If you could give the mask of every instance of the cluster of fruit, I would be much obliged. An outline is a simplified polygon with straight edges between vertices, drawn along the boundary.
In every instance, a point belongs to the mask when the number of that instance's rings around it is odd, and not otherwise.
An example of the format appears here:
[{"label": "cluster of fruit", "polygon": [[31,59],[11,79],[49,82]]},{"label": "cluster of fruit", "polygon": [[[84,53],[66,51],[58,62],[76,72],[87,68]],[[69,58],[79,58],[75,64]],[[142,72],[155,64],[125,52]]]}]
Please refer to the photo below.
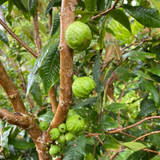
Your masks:
[{"label": "cluster of fruit", "polygon": [[49,151],[49,154],[54,157],[55,156],[60,156],[63,152],[66,146],[67,142],[68,142],[74,139],[77,135],[81,134],[84,128],[85,123],[82,117],[78,115],[77,114],[72,112],[72,113],[69,112],[68,116],[65,123],[60,124],[58,128],[54,128],[50,130],[50,135],[51,139],[55,141],[56,145],[51,144]]}]

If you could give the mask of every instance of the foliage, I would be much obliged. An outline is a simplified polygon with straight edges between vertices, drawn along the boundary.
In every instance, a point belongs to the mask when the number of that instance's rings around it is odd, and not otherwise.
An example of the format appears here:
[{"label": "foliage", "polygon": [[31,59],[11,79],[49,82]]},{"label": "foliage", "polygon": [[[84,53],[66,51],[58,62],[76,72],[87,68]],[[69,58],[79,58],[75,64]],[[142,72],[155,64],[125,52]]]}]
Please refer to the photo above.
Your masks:
[{"label": "foliage", "polygon": [[[159,125],[160,101],[159,97],[160,87],[160,30],[160,1],[152,0],[128,0],[123,2],[122,0],[81,0],[78,5],[75,12],[76,17],[76,21],[80,21],[88,25],[92,33],[92,40],[89,48],[83,51],[74,51],[73,66],[73,74],[79,77],[92,77],[96,85],[94,90],[87,98],[79,99],[73,95],[73,100],[69,108],[85,120],[85,130],[65,145],[63,157],[64,160],[108,160],[112,159],[119,160],[144,160],[148,159],[157,160],[160,147],[158,139],[160,138]],[[23,101],[29,113],[39,125],[43,121],[50,123],[54,117],[51,107],[51,102],[48,94],[50,89],[54,85],[56,92],[56,99],[59,103],[60,83],[59,79],[60,75],[60,50],[59,46],[60,26],[60,0],[53,0],[49,2],[45,0],[1,0],[0,4],[7,26],[31,48],[35,51],[36,47],[33,19],[38,11],[39,29],[39,34],[41,41],[41,51],[39,57],[36,59],[25,49],[9,34],[0,25],[0,60],[3,64],[9,76],[20,92]],[[0,121],[1,145],[0,159],[13,159],[11,160],[23,159],[27,160],[31,159],[38,160],[38,156],[34,143],[28,134],[23,129],[8,123],[5,119]],[[0,107],[9,111],[14,112],[12,106],[4,90],[0,86]],[[48,16],[53,7],[52,13],[53,19],[52,28],[49,35]]]}]

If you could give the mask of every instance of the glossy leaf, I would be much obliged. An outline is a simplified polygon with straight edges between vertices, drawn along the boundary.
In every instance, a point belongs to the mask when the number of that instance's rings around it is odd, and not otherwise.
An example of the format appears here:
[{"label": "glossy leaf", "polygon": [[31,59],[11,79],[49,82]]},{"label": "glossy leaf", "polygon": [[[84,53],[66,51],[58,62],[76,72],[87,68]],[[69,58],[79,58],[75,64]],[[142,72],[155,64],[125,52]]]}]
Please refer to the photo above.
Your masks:
[{"label": "glossy leaf", "polygon": [[[46,44],[41,50],[41,52],[39,56],[35,62],[34,66],[33,67],[33,68],[28,76],[28,82],[26,95],[28,95],[29,91],[30,91],[31,87],[35,81],[38,76],[38,73],[39,69],[43,63],[49,52],[50,52],[49,57],[50,55],[52,50],[55,46],[55,43],[59,42],[58,41],[58,37],[59,33],[57,31],[56,34],[50,38]],[[53,76],[54,70],[54,68],[51,68],[52,70],[53,71],[51,76]],[[52,84],[47,84],[47,87],[45,86],[46,89],[48,89],[46,88]],[[50,78],[48,77],[44,76],[46,77],[44,78]],[[48,73],[48,69],[46,72]],[[54,83],[53,80],[52,83]],[[51,63],[50,60],[49,62]],[[57,72],[56,69],[55,71]],[[41,75],[43,75],[42,73]],[[54,54],[53,55],[54,57]]]},{"label": "glossy leaf", "polygon": [[113,11],[109,12],[109,15],[121,24],[127,29],[128,29],[129,32],[131,32],[131,28],[129,20],[125,13],[121,10],[119,9],[114,9],[116,10],[111,10]]},{"label": "glossy leaf", "polygon": [[86,145],[86,138],[84,134],[82,134],[77,138],[78,139],[74,141],[70,141],[68,144],[64,155],[65,155],[63,159],[64,160],[84,160],[85,151]]},{"label": "glossy leaf", "polygon": [[156,75],[160,76],[160,67],[158,65],[157,67],[153,67],[149,69],[147,69],[148,71]]},{"label": "glossy leaf", "polygon": [[38,1],[39,0],[28,0],[28,9],[32,16],[34,17],[37,9]]},{"label": "glossy leaf", "polygon": [[4,31],[0,30],[0,40],[6,44],[8,44],[8,39]]},{"label": "glossy leaf", "polygon": [[35,146],[34,142],[27,142],[26,140],[18,139],[9,139],[9,144],[14,145],[15,148],[21,149],[25,149],[34,148]]},{"label": "glossy leaf", "polygon": [[111,151],[115,150],[113,151],[120,150],[121,146],[117,140],[113,137],[109,135],[107,135],[106,138],[106,140],[105,140],[103,145],[106,150],[113,150]]},{"label": "glossy leaf", "polygon": [[147,147],[143,144],[138,142],[124,142],[126,143],[121,143],[121,145],[122,145],[129,148],[134,151],[137,151],[145,148]]},{"label": "glossy leaf", "polygon": [[157,106],[156,108],[154,101],[150,99],[148,99],[148,100],[144,102],[140,108],[140,113],[139,111],[138,116],[147,116],[147,115],[152,113],[157,110]]},{"label": "glossy leaf", "polygon": [[36,82],[35,82],[32,87],[31,89],[31,93],[36,103],[40,106],[42,106],[42,95],[39,84]]},{"label": "glossy leaf", "polygon": [[159,94],[155,86],[154,84],[153,86],[153,83],[149,81],[146,81],[146,88],[148,92],[152,95],[152,97],[156,104],[158,104],[159,100]]},{"label": "glossy leaf", "polygon": [[129,69],[128,68],[120,67],[116,70],[116,74],[120,75],[118,77],[125,82],[128,82],[130,78],[129,71]]},{"label": "glossy leaf", "polygon": [[160,15],[157,9],[151,8],[146,8],[141,6],[137,6],[123,5],[123,7],[125,10],[127,12],[138,21],[138,22],[147,27],[155,28],[159,28],[160,26]]},{"label": "glossy leaf", "polygon": [[97,0],[84,0],[85,5],[88,11],[95,11],[96,6],[97,2]]},{"label": "glossy leaf", "polygon": [[104,10],[105,8],[105,0],[97,0],[97,10],[100,11]]},{"label": "glossy leaf", "polygon": [[125,103],[113,103],[107,106],[107,110],[112,111],[117,111],[121,109],[124,109],[128,107]]},{"label": "glossy leaf", "polygon": [[60,25],[60,18],[59,13],[61,12],[57,12],[55,16],[54,21],[52,25],[51,32],[51,36],[54,35],[54,32],[55,34],[58,29]]},{"label": "glossy leaf", "polygon": [[104,115],[101,120],[100,122],[100,126],[103,130],[107,132],[108,131],[119,127],[119,124],[111,117],[107,115]]},{"label": "glossy leaf", "polygon": [[48,94],[49,91],[52,86],[56,83],[59,78],[60,61],[60,56],[58,47],[59,43],[59,41],[55,43],[51,45],[50,45],[47,51],[47,53],[40,68],[39,69],[39,73],[43,83],[44,89],[46,94]]},{"label": "glossy leaf", "polygon": [[52,111],[50,110],[47,111],[47,112],[39,116],[39,118],[41,121],[45,121],[49,123],[53,120],[54,115]]},{"label": "glossy leaf", "polygon": [[60,6],[61,2],[61,0],[51,0],[48,5],[46,9],[45,14],[48,14],[49,12],[52,8],[52,7],[56,6]]},{"label": "glossy leaf", "polygon": [[153,157],[149,160],[160,160],[160,156],[158,155]]},{"label": "glossy leaf", "polygon": [[29,17],[29,13],[23,4],[20,0],[12,0],[12,1],[16,7],[17,7],[27,20],[29,20],[30,16]]}]

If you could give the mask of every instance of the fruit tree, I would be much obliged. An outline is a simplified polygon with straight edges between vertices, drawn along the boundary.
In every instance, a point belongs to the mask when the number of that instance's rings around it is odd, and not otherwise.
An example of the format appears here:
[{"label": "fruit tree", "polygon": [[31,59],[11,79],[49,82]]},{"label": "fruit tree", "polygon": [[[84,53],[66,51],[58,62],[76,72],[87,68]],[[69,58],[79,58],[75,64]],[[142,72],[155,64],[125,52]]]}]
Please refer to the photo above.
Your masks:
[{"label": "fruit tree", "polygon": [[0,141],[0,159],[7,160],[122,160],[159,160],[160,150],[160,115],[160,31],[160,0],[154,0],[41,0],[0,0]]}]

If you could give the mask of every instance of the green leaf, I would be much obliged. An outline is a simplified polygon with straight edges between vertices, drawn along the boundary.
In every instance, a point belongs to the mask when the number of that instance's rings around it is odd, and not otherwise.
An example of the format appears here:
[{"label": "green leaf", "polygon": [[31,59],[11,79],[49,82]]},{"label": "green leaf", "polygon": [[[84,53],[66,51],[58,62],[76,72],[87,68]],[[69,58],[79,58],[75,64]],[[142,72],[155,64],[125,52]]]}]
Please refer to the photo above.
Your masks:
[{"label": "green leaf", "polygon": [[104,131],[108,131],[119,127],[119,124],[111,117],[107,115],[104,115],[101,120],[99,126],[100,124],[100,126]]},{"label": "green leaf", "polygon": [[[143,158],[146,159],[143,157],[146,157],[147,156],[148,158],[147,152],[143,151],[144,150],[140,150],[135,152],[134,152],[130,155],[129,156],[127,159],[128,160],[139,160]],[[131,151],[132,151],[132,150],[131,149]],[[126,160],[126,159],[125,158],[125,160]]]},{"label": "green leaf", "polygon": [[39,118],[41,121],[45,121],[49,123],[53,120],[54,115],[52,111],[50,110],[47,111],[47,112],[39,116]]},{"label": "green leaf", "polygon": [[0,30],[0,40],[6,44],[8,44],[8,39],[4,31]]},{"label": "green leaf", "polygon": [[60,18],[59,13],[61,12],[57,12],[55,16],[54,21],[52,25],[51,32],[51,36],[54,35],[59,28],[60,24]]},{"label": "green leaf", "polygon": [[28,21],[30,18],[29,12],[27,10],[23,4],[20,0],[12,0],[12,1],[14,4],[21,12]]},{"label": "green leaf", "polygon": [[115,150],[120,150],[121,146],[117,140],[113,137],[109,135],[106,135],[106,140],[105,140],[103,145],[106,150],[112,150],[117,151]]},{"label": "green leaf", "polygon": [[0,6],[1,5],[7,1],[9,0],[1,0],[0,2]]},{"label": "green leaf", "polygon": [[105,26],[105,21],[107,20],[104,20],[100,34],[100,35],[98,39],[98,45],[100,50],[103,49],[104,45],[104,39],[106,31]]},{"label": "green leaf", "polygon": [[128,82],[130,78],[129,71],[129,69],[127,68],[122,67],[118,67],[117,71],[116,69],[116,74],[120,75],[118,77],[118,78],[125,82]]},{"label": "green leaf", "polygon": [[100,54],[97,54],[94,65],[93,70],[93,80],[94,80],[96,84],[95,91],[97,92],[101,83],[100,80],[101,75],[100,64]]},{"label": "green leaf", "polygon": [[156,108],[154,101],[150,99],[149,99],[143,103],[140,107],[140,113],[139,111],[138,116],[141,116],[139,117],[143,116],[147,116],[147,115],[152,113],[157,110],[157,106]]},{"label": "green leaf", "polygon": [[148,138],[152,143],[154,146],[159,148],[160,147],[160,143],[157,143],[160,141],[158,141],[160,137],[160,133],[156,134],[153,134],[148,136]]},{"label": "green leaf", "polygon": [[[44,89],[46,94],[48,94],[49,91],[52,86],[56,83],[59,78],[60,61],[60,55],[58,47],[59,43],[59,41],[55,43],[51,45],[50,45],[47,51],[47,55],[46,53],[44,60],[43,58],[43,62],[40,68],[39,69],[39,73],[43,83]],[[43,55],[43,52],[42,53]]]},{"label": "green leaf", "polygon": [[34,82],[34,83],[31,89],[31,93],[36,103],[40,106],[42,106],[42,95],[39,84],[38,82]]},{"label": "green leaf", "polygon": [[[28,76],[28,82],[26,95],[28,95],[29,91],[30,91],[31,87],[35,81],[38,76],[38,72],[40,67],[41,67],[42,63],[44,66],[45,64],[43,64],[43,63],[46,57],[53,47],[52,48],[52,44],[54,47],[56,42],[57,44],[59,33],[60,32],[56,32],[56,34],[51,37],[43,48],[42,48],[39,56],[35,62],[34,66],[33,67],[33,68]],[[52,72],[53,71],[51,76],[53,76],[54,68],[52,68]],[[48,62],[49,62],[53,60],[49,60]],[[46,85],[48,86],[51,84],[47,85],[49,84]],[[56,63],[55,65],[57,65]],[[53,55],[54,57],[54,54]],[[48,75],[48,72],[47,73]],[[53,84],[53,81],[52,82]]]},{"label": "green leaf", "polygon": [[97,3],[97,10],[100,11],[104,10],[105,8],[105,0],[98,0]]},{"label": "green leaf", "polygon": [[91,30],[91,31],[97,35],[99,35],[99,31],[93,23],[89,22],[87,23]]},{"label": "green leaf", "polygon": [[133,51],[129,52],[122,57],[126,57],[124,58],[129,57],[133,60],[140,60],[144,61],[148,58],[156,58],[156,54],[154,54],[142,51]]},{"label": "green leaf", "polygon": [[107,105],[107,110],[112,111],[117,111],[121,109],[124,109],[128,107],[125,103],[114,103],[110,104],[108,107]]},{"label": "green leaf", "polygon": [[134,6],[126,5],[127,4],[123,5],[123,7],[126,11],[127,12],[138,21],[138,22],[147,27],[155,28],[159,28],[160,26],[160,16],[158,10],[153,8],[147,8],[140,6]]},{"label": "green leaf", "polygon": [[158,155],[153,157],[149,160],[160,160],[160,156]]},{"label": "green leaf", "polygon": [[150,1],[153,5],[153,6],[159,10],[160,13],[160,2],[159,2],[156,0],[150,0]]},{"label": "green leaf", "polygon": [[95,11],[96,6],[97,2],[97,0],[84,0],[85,5],[88,11]]},{"label": "green leaf", "polygon": [[136,76],[140,76],[146,79],[151,79],[151,77],[145,73],[140,70],[135,70],[134,72],[133,70],[133,74],[138,75]]},{"label": "green leaf", "polygon": [[146,148],[146,146],[141,143],[137,142],[124,142],[126,143],[121,143],[121,145],[122,145],[129,148],[134,151],[136,151]]},{"label": "green leaf", "polygon": [[75,14],[81,22],[85,22],[83,23],[89,22],[91,17],[96,13],[98,12],[93,11],[95,12],[91,11],[93,12],[89,11],[91,12],[87,11],[85,11],[78,9],[75,11]]},{"label": "green leaf", "polygon": [[110,12],[109,13],[110,16],[121,24],[130,32],[131,32],[131,28],[130,23],[128,18],[123,11],[119,9],[114,9],[116,10],[113,10]]},{"label": "green leaf", "polygon": [[[12,130],[13,126],[8,126],[3,129],[3,134],[0,138],[0,142],[2,140],[3,142],[3,147],[8,149],[8,146],[9,136]],[[0,143],[0,145],[1,145],[1,144]],[[2,139],[1,139],[1,138],[2,138]]]},{"label": "green leaf", "polygon": [[28,0],[28,9],[32,16],[34,17],[37,9],[38,1],[39,0]]},{"label": "green leaf", "polygon": [[78,108],[82,108],[81,107],[89,104],[93,104],[97,102],[97,97],[91,97],[93,98],[88,98],[84,101],[83,99],[83,101],[79,101],[74,107],[74,109]]},{"label": "green leaf", "polygon": [[152,95],[152,97],[156,104],[158,104],[159,100],[159,94],[155,86],[152,82],[148,81],[145,82],[146,86],[146,90]]},{"label": "green leaf", "polygon": [[51,0],[46,9],[45,14],[45,15],[49,13],[49,12],[52,8],[53,7],[62,5],[61,4],[61,0]]},{"label": "green leaf", "polygon": [[153,67],[149,69],[147,69],[148,71],[156,75],[160,76],[160,67],[158,65],[157,67]]},{"label": "green leaf", "polygon": [[35,146],[34,142],[27,142],[26,140],[20,139],[9,139],[9,144],[13,145],[15,148],[21,149],[25,149],[34,148]]},{"label": "green leaf", "polygon": [[82,134],[77,138],[78,139],[74,141],[70,141],[68,144],[64,154],[65,155],[63,159],[64,160],[84,160],[85,151],[86,145],[86,138],[84,134]]}]

